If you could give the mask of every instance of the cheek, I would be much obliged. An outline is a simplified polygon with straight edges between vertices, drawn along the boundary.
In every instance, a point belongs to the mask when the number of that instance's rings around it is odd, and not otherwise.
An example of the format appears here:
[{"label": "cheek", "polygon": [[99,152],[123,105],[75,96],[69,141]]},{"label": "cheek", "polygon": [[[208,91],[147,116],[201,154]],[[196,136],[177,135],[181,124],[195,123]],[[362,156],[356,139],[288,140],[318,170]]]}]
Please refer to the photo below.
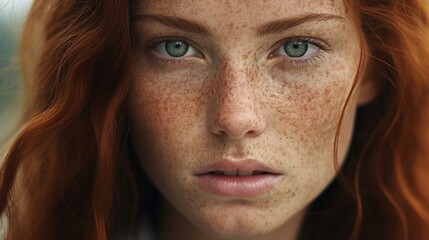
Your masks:
[{"label": "cheek", "polygon": [[[332,137],[332,132],[336,130],[344,105],[352,87],[356,69],[352,64],[348,65],[342,63],[338,59],[322,69],[317,69],[304,73],[300,72],[283,75],[277,72],[272,78],[281,79],[282,85],[275,88],[282,89],[266,101],[266,105],[272,105],[275,103],[273,114],[278,122],[274,125],[282,135],[292,137],[294,141],[302,141],[305,139],[316,143],[320,143]],[[355,105],[355,103],[351,102],[347,105]]]},{"label": "cheek", "polygon": [[[291,172],[307,190],[302,192],[308,196],[312,195],[321,190],[335,176],[334,159],[334,150],[335,138],[342,112],[353,85],[357,68],[357,61],[346,61],[340,59],[331,61],[323,70],[317,69],[303,73],[291,73],[282,79],[281,73],[276,73],[275,78],[283,80],[281,90],[266,101],[273,106],[272,114],[273,118],[272,131],[277,139],[282,139],[277,144],[278,154],[288,159],[285,164],[288,169],[295,169]],[[356,97],[353,93],[348,101],[341,125],[340,134],[338,140],[338,155],[339,165],[343,162],[349,145],[353,129],[356,104]]]},{"label": "cheek", "polygon": [[[132,126],[131,133],[134,149],[143,167],[149,175],[153,175],[156,181],[160,181],[164,185],[165,176],[178,177],[177,172],[178,166],[186,168],[185,166],[189,165],[198,164],[199,159],[191,159],[187,156],[196,156],[198,151],[195,142],[200,142],[204,140],[201,136],[201,129],[204,124],[201,105],[203,101],[202,97],[204,94],[203,87],[199,86],[183,84],[179,87],[172,82],[172,80],[164,76],[156,75],[149,72],[141,72],[137,71],[128,98],[128,110]],[[189,78],[189,76],[184,76],[181,78]]]}]

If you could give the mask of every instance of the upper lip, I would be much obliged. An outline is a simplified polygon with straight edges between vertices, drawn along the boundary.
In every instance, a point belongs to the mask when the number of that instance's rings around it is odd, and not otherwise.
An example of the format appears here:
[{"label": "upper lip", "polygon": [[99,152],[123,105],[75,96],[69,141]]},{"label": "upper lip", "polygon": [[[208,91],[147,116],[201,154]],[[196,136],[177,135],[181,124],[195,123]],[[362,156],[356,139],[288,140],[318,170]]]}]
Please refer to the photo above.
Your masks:
[{"label": "upper lip", "polygon": [[274,169],[268,166],[262,162],[254,159],[232,160],[223,159],[218,161],[214,162],[203,167],[198,171],[197,170],[196,175],[202,175],[212,173],[216,173],[222,172],[227,175],[250,175],[253,173],[262,173],[279,175],[283,173]]}]

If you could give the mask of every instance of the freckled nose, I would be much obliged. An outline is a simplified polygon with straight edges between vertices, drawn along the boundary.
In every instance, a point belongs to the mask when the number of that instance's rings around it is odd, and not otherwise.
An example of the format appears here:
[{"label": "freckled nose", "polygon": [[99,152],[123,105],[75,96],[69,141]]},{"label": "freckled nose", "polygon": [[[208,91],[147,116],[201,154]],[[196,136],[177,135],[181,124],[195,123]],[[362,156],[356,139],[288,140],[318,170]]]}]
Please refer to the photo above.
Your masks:
[{"label": "freckled nose", "polygon": [[209,115],[209,130],[216,135],[222,137],[236,140],[247,137],[257,137],[266,129],[266,122],[256,96],[255,91],[255,85],[251,83],[251,78],[246,74],[226,74],[230,77],[226,77],[221,80],[216,88],[214,100]]}]

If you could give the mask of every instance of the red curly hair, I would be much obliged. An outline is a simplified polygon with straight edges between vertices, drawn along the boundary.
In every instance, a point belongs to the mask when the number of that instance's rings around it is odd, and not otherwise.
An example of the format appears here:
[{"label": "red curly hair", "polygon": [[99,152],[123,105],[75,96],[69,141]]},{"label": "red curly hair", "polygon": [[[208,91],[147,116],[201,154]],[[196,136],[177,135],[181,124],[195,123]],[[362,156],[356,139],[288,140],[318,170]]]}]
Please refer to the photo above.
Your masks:
[{"label": "red curly hair", "polygon": [[[137,189],[137,181],[131,167],[131,151],[127,140],[128,118],[124,107],[131,77],[132,23],[131,18],[131,2],[122,0],[35,0],[24,27],[21,48],[21,65],[26,97],[21,127],[8,151],[0,171],[0,214],[8,219],[6,239],[99,239],[104,240],[130,224],[135,224],[139,198],[143,198]],[[339,177],[312,205],[301,230],[303,239],[429,239],[429,191],[425,187],[429,182],[429,54],[429,10],[426,0],[344,0],[362,35],[363,55],[368,57],[372,63],[369,72],[378,87],[378,95],[372,102],[358,110],[353,141],[345,164]]]}]

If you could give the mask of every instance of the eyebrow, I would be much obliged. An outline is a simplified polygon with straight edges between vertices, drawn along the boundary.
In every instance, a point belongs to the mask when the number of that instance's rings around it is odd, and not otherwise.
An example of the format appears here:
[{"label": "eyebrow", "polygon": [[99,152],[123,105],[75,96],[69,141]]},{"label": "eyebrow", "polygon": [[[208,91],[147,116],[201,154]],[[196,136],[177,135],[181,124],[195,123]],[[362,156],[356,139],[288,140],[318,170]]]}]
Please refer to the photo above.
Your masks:
[{"label": "eyebrow", "polygon": [[170,27],[179,29],[183,31],[200,34],[200,35],[207,36],[211,34],[209,30],[204,26],[203,25],[196,22],[177,17],[173,17],[156,14],[141,14],[143,15],[139,15],[132,17],[133,22],[134,21],[155,21],[167,26]]},{"label": "eyebrow", "polygon": [[303,16],[284,19],[275,20],[262,25],[258,28],[257,33],[258,36],[264,36],[268,35],[281,33],[291,28],[296,27],[305,23],[312,22],[324,22],[332,20],[343,20],[345,18],[337,15],[327,14],[314,13],[308,14]]},{"label": "eyebrow", "polygon": [[[302,16],[275,20],[264,24],[257,28],[256,32],[257,36],[264,36],[274,34],[278,34],[283,32],[287,30],[309,22],[322,22],[334,20],[343,20],[345,18],[337,15],[318,13],[313,13]],[[193,21],[178,17],[166,16],[158,14],[140,14],[132,17],[132,21],[153,21],[158,22],[166,26],[174,28],[179,29],[186,32],[195,33],[205,36],[211,35],[211,32],[203,25],[194,21]]]}]

